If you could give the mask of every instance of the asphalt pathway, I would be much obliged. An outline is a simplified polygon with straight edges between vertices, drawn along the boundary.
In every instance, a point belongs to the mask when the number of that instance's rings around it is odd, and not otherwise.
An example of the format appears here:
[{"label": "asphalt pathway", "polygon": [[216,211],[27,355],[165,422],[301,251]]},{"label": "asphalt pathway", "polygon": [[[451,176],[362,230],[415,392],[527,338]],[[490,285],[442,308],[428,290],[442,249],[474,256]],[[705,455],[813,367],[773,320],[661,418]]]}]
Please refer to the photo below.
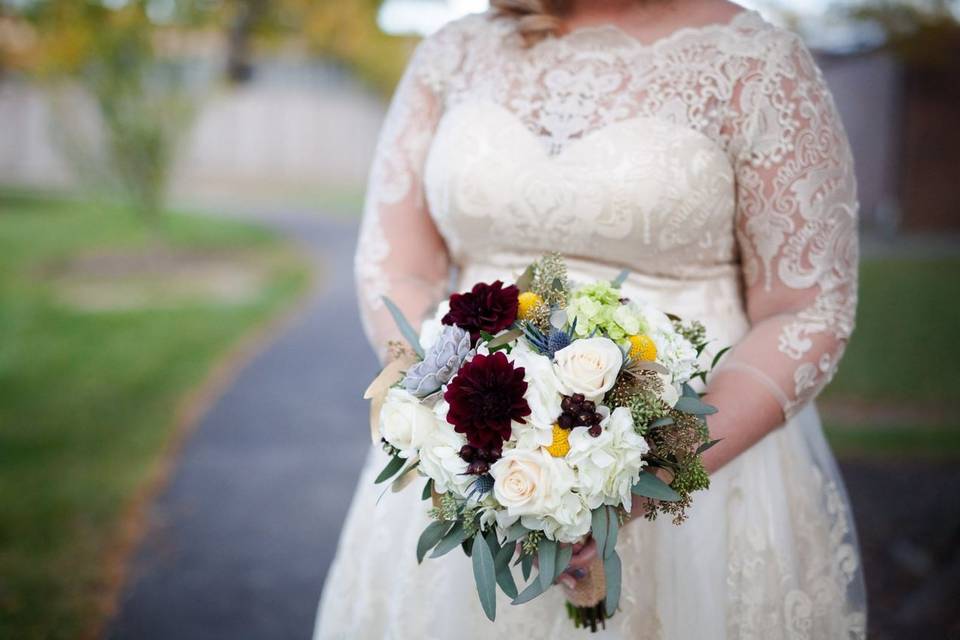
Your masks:
[{"label": "asphalt pathway", "polygon": [[246,367],[202,419],[184,447],[168,486],[149,511],[148,533],[134,557],[117,616],[106,633],[109,638],[147,640],[266,639],[309,638],[324,577],[333,556],[340,529],[369,440],[365,403],[359,396],[377,369],[359,326],[350,271],[356,224],[307,213],[260,217],[262,221],[306,246],[314,257],[320,277],[304,312]]}]

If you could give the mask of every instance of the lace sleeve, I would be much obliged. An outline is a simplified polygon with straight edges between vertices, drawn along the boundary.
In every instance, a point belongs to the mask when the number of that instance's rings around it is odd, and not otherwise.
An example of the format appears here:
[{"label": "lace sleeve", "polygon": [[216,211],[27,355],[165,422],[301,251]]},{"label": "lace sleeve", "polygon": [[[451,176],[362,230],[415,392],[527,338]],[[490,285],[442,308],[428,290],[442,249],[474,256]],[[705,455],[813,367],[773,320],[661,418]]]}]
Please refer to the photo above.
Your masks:
[{"label": "lace sleeve", "polygon": [[418,324],[426,313],[440,298],[447,282],[449,259],[445,244],[433,223],[426,205],[422,181],[422,169],[442,107],[443,73],[441,65],[449,63],[452,54],[446,34],[442,31],[418,43],[390,102],[379,136],[365,194],[364,208],[354,265],[362,322],[368,338],[381,360],[385,357],[387,341],[400,337],[393,320],[382,301],[383,296],[391,297],[412,323]]},{"label": "lace sleeve", "polygon": [[857,291],[857,194],[849,144],[830,93],[815,62],[799,38],[792,36],[783,43],[780,53],[762,62],[762,66],[742,87],[738,101],[744,115],[741,126],[742,145],[737,156],[737,238],[743,269],[747,311],[752,329],[731,354],[723,369],[738,369],[752,376],[776,398],[788,418],[816,395],[833,376],[854,326]]}]

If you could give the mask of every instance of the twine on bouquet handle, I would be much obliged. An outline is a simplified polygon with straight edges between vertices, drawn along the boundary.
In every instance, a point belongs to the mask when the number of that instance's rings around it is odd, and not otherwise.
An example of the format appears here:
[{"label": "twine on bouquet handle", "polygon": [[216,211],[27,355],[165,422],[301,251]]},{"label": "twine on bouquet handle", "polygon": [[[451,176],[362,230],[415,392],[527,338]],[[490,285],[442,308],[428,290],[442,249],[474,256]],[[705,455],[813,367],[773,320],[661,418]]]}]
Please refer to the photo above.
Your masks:
[{"label": "twine on bouquet handle", "polygon": [[567,599],[567,610],[576,627],[590,627],[592,631],[596,631],[598,625],[605,628],[605,621],[607,617],[605,609],[606,583],[603,560],[597,555],[586,568],[586,574],[583,578],[577,579],[575,587],[571,588],[565,584],[560,583]]}]

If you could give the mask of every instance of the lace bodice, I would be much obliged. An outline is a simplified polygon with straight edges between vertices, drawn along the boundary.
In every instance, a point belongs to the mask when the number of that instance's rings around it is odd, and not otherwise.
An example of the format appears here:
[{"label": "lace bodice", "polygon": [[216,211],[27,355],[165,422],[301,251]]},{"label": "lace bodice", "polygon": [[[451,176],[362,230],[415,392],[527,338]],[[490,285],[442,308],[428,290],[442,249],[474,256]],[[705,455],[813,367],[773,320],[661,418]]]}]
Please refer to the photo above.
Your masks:
[{"label": "lace bodice", "polygon": [[727,23],[682,29],[648,46],[613,25],[581,28],[524,48],[511,20],[478,13],[450,23],[418,45],[388,109],[368,184],[356,268],[365,327],[379,351],[397,333],[380,297],[390,295],[410,318],[419,318],[446,293],[450,267],[489,263],[521,265],[546,250],[558,250],[585,263],[629,268],[639,277],[671,282],[698,295],[704,309],[715,308],[711,298],[730,295],[748,327],[724,366],[746,372],[791,415],[830,379],[853,327],[856,298],[856,193],[849,145],[821,73],[798,36],[768,24],[755,12],[743,11]]}]

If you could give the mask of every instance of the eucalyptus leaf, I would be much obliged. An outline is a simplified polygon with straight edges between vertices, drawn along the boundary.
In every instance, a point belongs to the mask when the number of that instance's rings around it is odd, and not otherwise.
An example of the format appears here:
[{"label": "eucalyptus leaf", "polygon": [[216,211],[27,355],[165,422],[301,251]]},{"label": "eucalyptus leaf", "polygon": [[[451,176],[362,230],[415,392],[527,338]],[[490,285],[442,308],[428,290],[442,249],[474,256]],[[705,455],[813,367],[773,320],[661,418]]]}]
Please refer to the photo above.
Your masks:
[{"label": "eucalyptus leaf", "polygon": [[519,329],[512,329],[496,337],[492,337],[487,343],[487,347],[491,350],[495,350],[506,346],[523,335],[523,331]]},{"label": "eucalyptus leaf", "polygon": [[557,556],[555,565],[554,578],[555,579],[561,575],[569,566],[573,553],[573,546],[569,544],[557,545]]},{"label": "eucalyptus leaf", "polygon": [[530,531],[518,521],[509,527],[506,533],[506,542],[514,542],[518,540]]},{"label": "eucalyptus leaf", "polygon": [[425,484],[423,491],[421,496],[422,500],[427,500],[432,498],[433,479],[429,478]]},{"label": "eucalyptus leaf", "polygon": [[486,615],[491,621],[495,620],[496,612],[496,574],[493,557],[487,544],[483,538],[482,533],[478,532],[474,538],[472,561],[475,580],[477,589],[481,604]]},{"label": "eucalyptus leaf", "polygon": [[457,521],[450,530],[446,533],[433,550],[430,556],[432,558],[438,558],[444,555],[453,549],[461,545],[467,536],[462,521]]},{"label": "eucalyptus leaf", "polygon": [[512,600],[512,604],[515,605],[523,604],[532,600],[546,591],[550,584],[545,587],[542,579],[538,578],[530,582],[528,586],[515,598]]},{"label": "eucalyptus leaf", "polygon": [[681,389],[681,395],[687,397],[691,397],[699,399],[699,394],[693,388],[689,383],[683,383]]},{"label": "eucalyptus leaf", "polygon": [[419,342],[419,337],[417,333],[406,319],[402,312],[391,299],[385,296],[382,299],[385,305],[390,312],[398,328],[415,352],[420,358],[424,358],[424,351]]},{"label": "eucalyptus leaf", "polygon": [[517,550],[516,544],[511,542],[505,542],[503,545],[495,555],[495,564],[498,571],[504,567],[509,567],[511,561]]},{"label": "eucalyptus leaf", "polygon": [[676,422],[670,416],[666,416],[653,421],[649,426],[651,428],[656,428],[671,425]]},{"label": "eucalyptus leaf", "polygon": [[472,554],[473,538],[468,538],[463,541],[461,546],[464,552],[467,557],[471,557]]},{"label": "eucalyptus leaf", "polygon": [[375,484],[379,484],[386,481],[399,471],[403,465],[405,461],[404,459],[394,455],[374,481]]},{"label": "eucalyptus leaf", "polygon": [[428,551],[437,545],[451,527],[452,523],[445,521],[434,521],[426,527],[418,539],[417,548],[417,558],[418,564],[422,562]]},{"label": "eucalyptus leaf", "polygon": [[529,290],[535,273],[535,264],[530,264],[516,281],[515,284],[520,292],[524,292]]},{"label": "eucalyptus leaf", "polygon": [[619,529],[619,520],[616,507],[608,506],[608,523],[606,540],[604,546],[604,552],[601,557],[605,559],[615,552]]},{"label": "eucalyptus leaf", "polygon": [[609,617],[615,613],[619,605],[622,581],[622,569],[621,562],[618,553],[614,552],[604,560],[604,569],[606,584],[605,606],[606,614]]},{"label": "eucalyptus leaf", "polygon": [[557,544],[555,541],[544,538],[539,541],[537,552],[538,554],[539,578],[545,591],[553,581],[557,554],[556,548]]},{"label": "eucalyptus leaf", "polygon": [[605,504],[592,511],[591,534],[596,544],[598,556],[603,559],[605,552],[605,547],[607,536],[608,514]]},{"label": "eucalyptus leaf", "polygon": [[636,482],[631,489],[634,494],[640,496],[670,502],[677,501],[681,498],[678,493],[652,473],[646,472],[641,472]]},{"label": "eucalyptus leaf", "polygon": [[675,410],[685,413],[701,416],[717,413],[717,409],[710,405],[705,404],[698,398],[687,396],[682,396],[674,406]]},{"label": "eucalyptus leaf", "polygon": [[629,269],[623,269],[618,275],[611,283],[613,287],[618,288],[624,283],[629,276],[631,272]]},{"label": "eucalyptus leaf", "polygon": [[529,555],[521,555],[521,569],[524,580],[528,580],[530,576],[532,571],[533,561],[533,556],[528,554]]},{"label": "eucalyptus leaf", "polygon": [[399,491],[406,487],[410,483],[404,482],[404,478],[419,465],[419,459],[416,459],[401,471],[391,483],[391,489],[395,492]]},{"label": "eucalyptus leaf", "polygon": [[[507,542],[502,547],[497,545],[494,555],[494,563],[496,575],[496,581],[505,594],[512,599],[518,596],[518,592],[517,587],[510,569],[510,561],[516,551],[516,547],[515,543]],[[493,545],[497,544],[495,535],[491,532],[488,536],[487,540]]]}]

